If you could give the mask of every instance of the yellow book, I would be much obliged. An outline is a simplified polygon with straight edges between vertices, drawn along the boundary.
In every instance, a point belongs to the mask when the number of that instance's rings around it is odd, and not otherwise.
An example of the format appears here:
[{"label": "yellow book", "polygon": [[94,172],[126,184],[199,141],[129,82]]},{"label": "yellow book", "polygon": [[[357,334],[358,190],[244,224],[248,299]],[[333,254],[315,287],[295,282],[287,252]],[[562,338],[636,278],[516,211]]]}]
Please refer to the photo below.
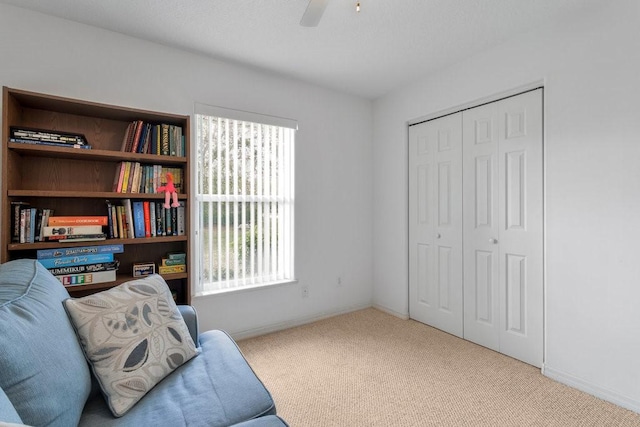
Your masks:
[{"label": "yellow book", "polygon": [[182,273],[186,272],[186,265],[182,264],[183,265],[163,266],[162,265],[158,267],[158,273],[161,274],[167,274]]}]

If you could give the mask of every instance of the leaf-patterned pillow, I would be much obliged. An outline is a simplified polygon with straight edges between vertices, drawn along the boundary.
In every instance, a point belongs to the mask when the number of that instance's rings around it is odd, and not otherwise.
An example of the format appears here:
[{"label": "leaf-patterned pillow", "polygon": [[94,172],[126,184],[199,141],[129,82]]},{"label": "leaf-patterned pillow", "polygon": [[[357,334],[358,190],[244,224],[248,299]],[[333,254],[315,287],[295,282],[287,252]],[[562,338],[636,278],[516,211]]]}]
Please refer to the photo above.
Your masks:
[{"label": "leaf-patterned pillow", "polygon": [[105,291],[84,297],[64,300],[64,305],[79,338],[81,345],[105,396],[112,413],[117,417],[122,416],[159,382],[178,367],[198,354],[197,350],[186,325],[173,300],[170,290],[162,277],[157,274],[125,283]]}]

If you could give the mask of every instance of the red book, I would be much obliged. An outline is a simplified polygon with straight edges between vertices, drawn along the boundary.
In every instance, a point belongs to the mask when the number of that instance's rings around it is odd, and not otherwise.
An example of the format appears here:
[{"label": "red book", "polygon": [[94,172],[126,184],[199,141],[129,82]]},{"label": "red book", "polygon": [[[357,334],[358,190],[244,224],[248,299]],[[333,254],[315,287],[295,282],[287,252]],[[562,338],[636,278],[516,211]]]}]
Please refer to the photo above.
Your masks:
[{"label": "red book", "polygon": [[48,222],[47,226],[67,226],[98,225],[104,226],[108,225],[108,216],[50,216]]},{"label": "red book", "polygon": [[150,202],[148,201],[144,201],[143,203],[144,221],[145,237],[151,237],[151,233],[150,212]]},{"label": "red book", "polygon": [[144,126],[142,121],[138,120],[136,123],[136,127],[132,145],[130,152],[136,153],[140,142],[140,137]]}]

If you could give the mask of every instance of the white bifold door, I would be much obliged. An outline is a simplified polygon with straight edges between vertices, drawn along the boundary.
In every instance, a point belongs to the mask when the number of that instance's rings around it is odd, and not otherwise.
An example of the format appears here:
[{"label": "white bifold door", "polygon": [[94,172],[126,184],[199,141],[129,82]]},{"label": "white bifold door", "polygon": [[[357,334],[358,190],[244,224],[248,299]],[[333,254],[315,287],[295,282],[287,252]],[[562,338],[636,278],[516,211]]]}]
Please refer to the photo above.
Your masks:
[{"label": "white bifold door", "polygon": [[[541,366],[543,353],[543,240],[542,89],[532,91],[410,127],[410,203],[410,316],[415,319],[536,366]],[[443,184],[437,175],[430,186],[420,183],[421,161],[413,158],[426,133],[428,141],[434,129],[451,126],[454,116],[460,121],[461,149],[458,155],[461,161],[460,186]],[[445,236],[437,228],[426,234],[422,211],[440,211],[440,204],[460,199],[463,213],[452,227],[460,230],[459,242],[462,254],[460,264],[445,263],[446,268],[459,268],[463,277],[449,273],[444,277],[457,279],[457,284],[448,281],[448,295],[457,297],[458,301],[448,301],[447,309],[430,297],[442,288],[440,250],[426,251],[430,247],[439,248],[437,236]],[[431,192],[439,195],[443,186],[452,192],[446,200],[430,197]],[[437,318],[457,317],[459,321],[438,322]],[[424,240],[433,233],[435,240]],[[437,157],[429,162],[440,163]],[[459,183],[455,178],[450,183]]]},{"label": "white bifold door", "polygon": [[463,332],[463,320],[462,205],[462,113],[458,113],[410,127],[409,185],[410,237],[410,315],[415,319],[460,337]]}]

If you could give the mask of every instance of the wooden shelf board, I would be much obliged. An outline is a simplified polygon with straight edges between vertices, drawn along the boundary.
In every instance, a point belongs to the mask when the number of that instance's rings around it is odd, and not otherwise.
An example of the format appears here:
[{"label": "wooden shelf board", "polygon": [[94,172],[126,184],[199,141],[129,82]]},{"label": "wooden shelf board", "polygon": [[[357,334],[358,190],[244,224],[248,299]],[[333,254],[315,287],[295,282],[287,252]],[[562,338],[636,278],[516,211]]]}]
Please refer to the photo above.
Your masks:
[{"label": "wooden shelf board", "polygon": [[[126,282],[143,278],[141,277],[134,277],[130,275],[126,275],[118,275],[116,280],[112,282],[78,285],[65,285],[65,287],[69,293],[73,296],[74,293],[80,293],[88,291],[96,291],[109,289]],[[184,279],[188,277],[187,273],[177,273],[175,274],[167,274],[161,275],[166,281]]]},{"label": "wooden shelf board", "polygon": [[[164,193],[128,193],[106,192],[80,191],[54,191],[32,190],[8,190],[8,197],[29,197],[52,198],[79,198],[102,199],[139,199],[160,200],[164,200],[165,196]],[[187,200],[187,195],[182,193],[177,195],[179,200]]]},{"label": "wooden shelf board", "polygon": [[9,142],[7,147],[11,150],[24,155],[43,157],[60,158],[93,161],[107,161],[111,162],[122,161],[133,161],[169,165],[173,164],[182,165],[187,163],[186,157],[167,156],[148,154],[133,153],[107,150],[85,149],[69,148],[53,146],[21,143]]},{"label": "wooden shelf board", "polygon": [[187,236],[182,235],[180,236],[166,236],[145,238],[123,239],[110,239],[98,241],[73,242],[67,243],[62,243],[54,241],[31,243],[12,243],[8,244],[8,251],[32,250],[56,248],[76,247],[83,246],[98,246],[112,244],[134,245],[145,244],[153,244],[170,242],[187,241]]}]

